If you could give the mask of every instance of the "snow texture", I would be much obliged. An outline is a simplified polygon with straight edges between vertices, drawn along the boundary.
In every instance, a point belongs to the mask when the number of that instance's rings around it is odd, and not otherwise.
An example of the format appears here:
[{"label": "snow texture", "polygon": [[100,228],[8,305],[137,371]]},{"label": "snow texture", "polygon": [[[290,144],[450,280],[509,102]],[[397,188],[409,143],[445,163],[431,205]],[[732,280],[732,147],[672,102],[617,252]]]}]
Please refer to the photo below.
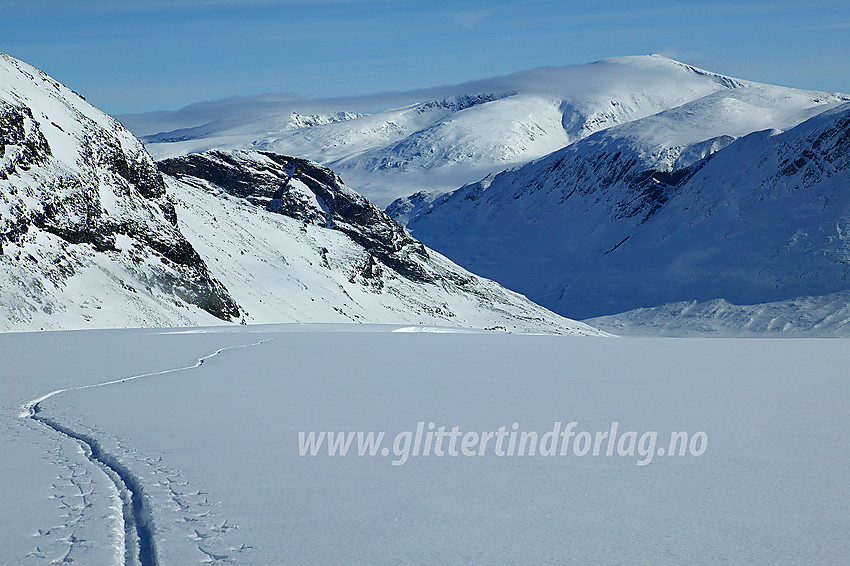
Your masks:
[{"label": "snow texture", "polygon": [[[4,361],[0,418],[2,517],[7,518],[0,533],[0,562],[7,564],[124,564],[122,502],[105,468],[92,462],[80,445],[44,422],[99,444],[103,458],[122,468],[144,496],[157,564],[406,563],[518,563],[697,564],[837,564],[848,555],[848,453],[842,439],[849,425],[848,351],[843,340],[595,338],[474,333],[392,332],[406,327],[355,325],[285,325],[161,330],[117,330],[0,334],[0,356]],[[530,456],[416,457],[397,468],[384,456],[298,456],[297,431],[413,431],[418,420],[483,432],[518,422],[523,430],[550,431],[554,422],[575,420],[583,431],[605,431],[617,420],[621,430],[706,432],[709,442],[703,456],[657,456],[644,467],[628,456]],[[30,417],[36,403],[41,421]]]}]

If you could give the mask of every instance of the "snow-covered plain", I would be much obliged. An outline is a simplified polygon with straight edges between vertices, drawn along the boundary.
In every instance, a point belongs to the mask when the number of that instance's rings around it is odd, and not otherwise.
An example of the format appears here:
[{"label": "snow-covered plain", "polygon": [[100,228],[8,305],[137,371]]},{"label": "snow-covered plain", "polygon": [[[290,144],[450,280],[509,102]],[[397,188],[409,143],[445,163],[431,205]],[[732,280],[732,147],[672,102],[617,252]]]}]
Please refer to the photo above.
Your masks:
[{"label": "snow-covered plain", "polygon": [[[465,333],[392,332],[406,327],[353,325],[285,325],[273,326],[0,334],[2,413],[2,514],[0,563],[43,564],[64,559],[80,564],[121,564],[126,553],[121,507],[113,481],[56,427],[97,443],[101,459],[111,459],[144,495],[143,516],[149,513],[157,564],[235,563],[240,564],[510,563],[703,564],[838,564],[849,555],[850,452],[844,439],[850,423],[850,354],[843,340],[601,338]],[[476,456],[413,457],[403,466],[391,466],[392,456],[298,456],[298,431],[414,431],[418,421],[470,431],[492,431],[517,421],[523,431],[547,432],[557,422],[578,421],[578,430],[605,431],[617,420],[621,431],[658,431],[660,447],[669,431],[705,432],[710,442],[702,456],[658,456],[642,467],[633,456]],[[145,373],[138,379],[87,387]]]}]

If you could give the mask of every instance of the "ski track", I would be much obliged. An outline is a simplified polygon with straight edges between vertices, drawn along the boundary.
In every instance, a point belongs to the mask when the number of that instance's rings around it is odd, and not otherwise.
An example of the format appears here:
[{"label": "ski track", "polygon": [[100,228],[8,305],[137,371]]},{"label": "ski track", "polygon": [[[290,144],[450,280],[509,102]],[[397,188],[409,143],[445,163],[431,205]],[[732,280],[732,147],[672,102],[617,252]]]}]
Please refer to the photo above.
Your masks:
[{"label": "ski track", "polygon": [[[155,372],[150,372],[94,384],[54,390],[23,405],[19,417],[33,420],[56,432],[73,440],[79,444],[86,458],[103,470],[113,483],[122,502],[122,513],[124,525],[124,565],[159,566],[155,542],[153,516],[139,479],[113,455],[105,451],[98,440],[92,436],[61,424],[50,418],[39,414],[41,403],[55,396],[71,391],[77,391],[124,383],[144,378],[163,375],[200,368],[206,361],[228,350],[258,346],[275,338],[267,338],[257,342],[220,348],[209,354],[198,359],[194,364]],[[199,542],[198,549],[210,561],[226,560],[227,556],[214,553],[203,548]],[[74,549],[75,539],[72,534],[68,540],[69,548],[61,562],[72,562],[70,556]],[[178,495],[169,484],[169,488],[175,501],[182,507]],[[220,529],[230,528],[225,520]],[[197,537],[203,541],[202,534],[195,530]],[[83,487],[77,486],[81,493]]]}]

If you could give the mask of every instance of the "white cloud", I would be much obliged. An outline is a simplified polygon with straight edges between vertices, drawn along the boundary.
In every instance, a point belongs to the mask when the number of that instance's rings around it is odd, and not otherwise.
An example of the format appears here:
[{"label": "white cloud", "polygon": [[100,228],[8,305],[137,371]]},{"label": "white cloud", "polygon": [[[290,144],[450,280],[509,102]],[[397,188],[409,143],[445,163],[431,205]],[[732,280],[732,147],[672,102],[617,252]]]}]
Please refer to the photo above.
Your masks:
[{"label": "white cloud", "polygon": [[453,19],[454,22],[466,28],[472,28],[475,24],[489,16],[493,11],[489,9],[480,9],[478,10],[468,10],[455,13]]}]

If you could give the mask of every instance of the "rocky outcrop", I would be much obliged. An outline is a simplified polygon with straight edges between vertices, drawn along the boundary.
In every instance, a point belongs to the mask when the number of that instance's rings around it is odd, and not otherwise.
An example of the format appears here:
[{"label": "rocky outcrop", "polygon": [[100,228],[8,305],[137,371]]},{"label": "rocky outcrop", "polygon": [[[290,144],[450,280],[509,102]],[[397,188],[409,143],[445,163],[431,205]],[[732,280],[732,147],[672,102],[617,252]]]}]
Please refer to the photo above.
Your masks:
[{"label": "rocky outcrop", "polygon": [[233,195],[243,198],[270,211],[316,225],[332,228],[344,233],[374,257],[403,276],[417,282],[432,282],[435,276],[422,267],[422,260],[427,260],[428,252],[422,244],[410,236],[401,226],[368,200],[347,188],[336,173],[314,162],[267,152],[252,152],[240,151],[228,152],[215,151],[164,160],[157,164],[162,172],[179,177],[192,177],[213,183]]},{"label": "rocky outcrop", "polygon": [[[143,148],[118,122],[97,110],[73,92],[28,65],[4,55],[0,59],[3,86],[0,101],[0,243],[4,273],[11,274],[19,267],[21,254],[46,265],[42,268],[33,266],[28,275],[36,280],[45,277],[51,285],[32,288],[23,284],[3,288],[17,302],[19,315],[25,317],[27,310],[38,310],[47,297],[35,296],[39,288],[50,294],[50,287],[60,291],[72,277],[97,266],[132,274],[144,283],[126,286],[151,290],[207,312],[222,320],[239,320],[240,309],[221,284],[213,279],[201,257],[179,230],[173,204],[169,201],[161,174]],[[57,250],[79,249],[88,259],[70,263],[59,273],[48,266],[64,263],[60,257],[37,244],[42,233]]]}]

